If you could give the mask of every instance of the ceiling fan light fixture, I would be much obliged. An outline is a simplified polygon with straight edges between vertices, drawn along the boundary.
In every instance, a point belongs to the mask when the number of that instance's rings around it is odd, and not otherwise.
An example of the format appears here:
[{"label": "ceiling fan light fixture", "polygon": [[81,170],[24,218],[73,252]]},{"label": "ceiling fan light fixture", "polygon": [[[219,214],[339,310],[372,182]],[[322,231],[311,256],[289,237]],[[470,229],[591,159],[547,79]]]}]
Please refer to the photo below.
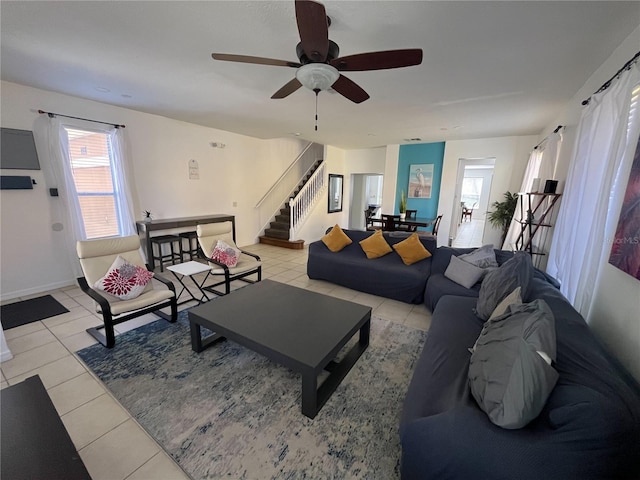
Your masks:
[{"label": "ceiling fan light fixture", "polygon": [[330,65],[322,63],[311,63],[299,67],[296,72],[296,78],[302,85],[309,89],[314,91],[317,90],[323,91],[328,89],[337,81],[340,76],[340,74],[336,68]]}]

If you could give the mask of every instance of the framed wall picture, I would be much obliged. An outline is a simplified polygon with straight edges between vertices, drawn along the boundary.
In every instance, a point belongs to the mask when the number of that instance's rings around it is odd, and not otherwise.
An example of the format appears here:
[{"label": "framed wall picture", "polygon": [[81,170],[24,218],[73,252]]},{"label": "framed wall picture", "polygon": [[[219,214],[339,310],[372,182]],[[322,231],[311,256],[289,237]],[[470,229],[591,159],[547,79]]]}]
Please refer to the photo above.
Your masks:
[{"label": "framed wall picture", "polygon": [[635,151],[630,174],[614,238],[609,260],[611,264],[640,281],[640,165],[640,136]]},{"label": "framed wall picture", "polygon": [[408,198],[431,198],[433,178],[434,166],[433,164],[415,164],[410,166],[408,189]]},{"label": "framed wall picture", "polygon": [[343,175],[333,174],[329,174],[329,182],[328,205],[328,213],[342,212],[343,198]]}]

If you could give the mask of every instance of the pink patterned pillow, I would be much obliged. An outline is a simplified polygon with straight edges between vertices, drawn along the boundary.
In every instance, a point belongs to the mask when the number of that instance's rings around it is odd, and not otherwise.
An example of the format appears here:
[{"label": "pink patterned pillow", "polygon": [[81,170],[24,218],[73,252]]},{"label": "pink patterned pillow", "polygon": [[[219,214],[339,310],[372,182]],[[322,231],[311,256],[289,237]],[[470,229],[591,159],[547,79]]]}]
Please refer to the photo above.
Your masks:
[{"label": "pink patterned pillow", "polygon": [[232,247],[222,240],[218,240],[214,249],[211,256],[211,259],[218,262],[223,264],[229,267],[235,267],[239,261],[240,251]]},{"label": "pink patterned pillow", "polygon": [[143,267],[137,266],[130,263],[120,256],[118,256],[105,276],[96,282],[93,286],[97,289],[124,300],[128,300],[136,298],[144,291],[145,287],[151,280],[154,274]]}]

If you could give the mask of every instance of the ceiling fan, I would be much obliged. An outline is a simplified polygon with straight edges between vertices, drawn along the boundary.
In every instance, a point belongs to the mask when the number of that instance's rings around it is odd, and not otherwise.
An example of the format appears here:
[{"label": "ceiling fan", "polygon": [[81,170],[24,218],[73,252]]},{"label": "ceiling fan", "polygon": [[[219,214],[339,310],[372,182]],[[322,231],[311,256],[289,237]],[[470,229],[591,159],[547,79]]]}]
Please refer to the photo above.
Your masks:
[{"label": "ceiling fan", "polygon": [[421,64],[423,54],[422,49],[407,49],[372,52],[339,57],[339,46],[328,38],[328,28],[331,22],[322,4],[311,0],[295,0],[296,20],[301,41],[296,45],[297,62],[259,57],[229,54],[213,53],[212,57],[217,60],[297,68],[295,77],[276,92],[271,99],[282,99],[304,86],[314,91],[317,97],[319,92],[331,88],[353,102],[360,103],[368,99],[369,95],[357,84],[340,73],[346,71],[363,71],[389,69],[417,65]]}]

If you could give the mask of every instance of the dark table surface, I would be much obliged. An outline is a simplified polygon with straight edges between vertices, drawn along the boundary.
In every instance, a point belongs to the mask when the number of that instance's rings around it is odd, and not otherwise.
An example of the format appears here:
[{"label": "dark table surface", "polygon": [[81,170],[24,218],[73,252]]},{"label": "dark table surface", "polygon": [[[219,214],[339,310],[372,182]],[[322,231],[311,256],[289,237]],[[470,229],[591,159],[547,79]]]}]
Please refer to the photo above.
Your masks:
[{"label": "dark table surface", "polygon": [[224,336],[229,332],[242,336],[245,344],[254,350],[293,368],[316,367],[323,366],[336,355],[345,341],[352,337],[370,317],[370,307],[269,280],[263,280],[191,309],[188,314],[204,319],[211,324],[216,332]]},{"label": "dark table surface", "polygon": [[38,375],[28,378],[22,382],[3,389],[0,395],[1,415],[1,449],[0,474],[3,480],[36,479],[59,480],[92,480]]}]

